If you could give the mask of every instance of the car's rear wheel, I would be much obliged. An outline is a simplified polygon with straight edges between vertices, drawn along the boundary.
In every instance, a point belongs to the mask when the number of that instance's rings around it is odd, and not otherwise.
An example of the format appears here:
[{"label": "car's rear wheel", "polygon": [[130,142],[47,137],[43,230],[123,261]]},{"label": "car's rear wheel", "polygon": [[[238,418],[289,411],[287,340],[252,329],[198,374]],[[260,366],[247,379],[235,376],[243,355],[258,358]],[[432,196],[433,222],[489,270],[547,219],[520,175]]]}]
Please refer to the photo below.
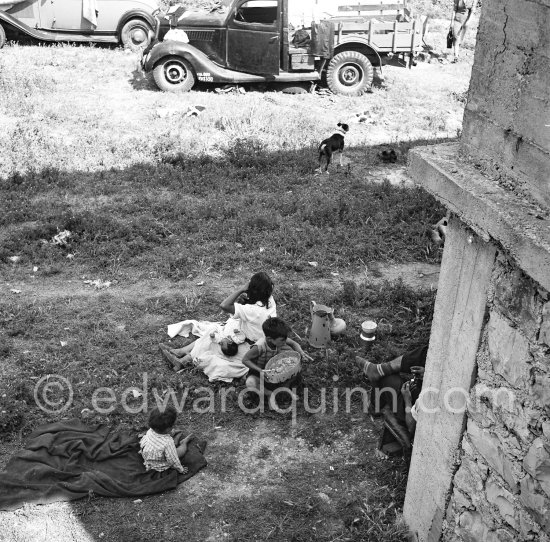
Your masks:
[{"label": "car's rear wheel", "polygon": [[153,29],[147,22],[142,19],[136,19],[131,19],[127,22],[126,22],[121,31],[120,38],[122,45],[126,48],[136,51],[145,49],[150,43],[153,37]]},{"label": "car's rear wheel", "polygon": [[331,60],[327,69],[326,78],[329,89],[334,93],[349,96],[359,96],[368,90],[372,84],[373,78],[373,67],[368,58],[364,55],[355,51],[345,51],[338,54]]},{"label": "car's rear wheel", "polygon": [[1,48],[5,45],[6,41],[6,34],[4,29],[1,24],[0,27],[0,48]]},{"label": "car's rear wheel", "polygon": [[154,68],[153,73],[154,81],[161,90],[166,91],[188,91],[195,85],[195,76],[191,64],[186,60],[180,57],[169,57],[161,60]]}]

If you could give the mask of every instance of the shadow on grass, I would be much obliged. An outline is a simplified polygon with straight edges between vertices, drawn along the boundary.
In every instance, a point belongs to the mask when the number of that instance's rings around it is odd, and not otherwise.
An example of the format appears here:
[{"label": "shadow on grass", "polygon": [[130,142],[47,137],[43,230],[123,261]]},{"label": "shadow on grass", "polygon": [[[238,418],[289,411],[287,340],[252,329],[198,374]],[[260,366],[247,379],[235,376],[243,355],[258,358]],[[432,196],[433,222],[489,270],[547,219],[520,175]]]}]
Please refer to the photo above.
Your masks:
[{"label": "shadow on grass", "polygon": [[[8,272],[9,257],[17,256],[21,264],[37,264],[53,273],[77,263],[88,266],[89,270],[115,278],[124,269],[147,270],[147,275],[177,280],[199,273],[203,269],[227,271],[245,262],[252,268],[276,268],[299,273],[314,271],[307,262],[318,262],[316,276],[324,276],[328,270],[367,264],[374,261],[438,261],[439,254],[431,249],[426,231],[445,214],[445,209],[420,187],[395,186],[384,180],[384,171],[402,166],[407,151],[415,142],[399,145],[400,163],[386,165],[376,156],[384,146],[348,149],[361,157],[363,169],[356,170],[353,163],[342,169],[332,164],[330,175],[314,174],[316,149],[271,152],[261,141],[253,138],[235,139],[219,158],[206,155],[188,156],[178,148],[177,140],[167,136],[158,140],[153,150],[154,162],[138,164],[122,170],[113,169],[94,172],[67,171],[53,167],[16,172],[0,180],[0,226],[3,230],[0,247],[0,261]],[[72,233],[63,243],[52,242],[55,235],[66,230]],[[375,168],[382,182],[372,182],[368,171]]]}]

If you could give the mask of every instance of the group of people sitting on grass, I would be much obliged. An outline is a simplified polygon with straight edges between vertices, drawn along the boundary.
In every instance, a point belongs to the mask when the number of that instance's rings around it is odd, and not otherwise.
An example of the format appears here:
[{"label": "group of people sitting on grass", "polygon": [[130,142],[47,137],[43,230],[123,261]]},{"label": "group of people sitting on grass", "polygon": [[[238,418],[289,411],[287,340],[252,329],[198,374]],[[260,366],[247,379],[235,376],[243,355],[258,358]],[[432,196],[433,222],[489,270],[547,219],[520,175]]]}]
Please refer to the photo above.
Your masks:
[{"label": "group of people sitting on grass", "polygon": [[[159,344],[161,353],[175,371],[180,371],[190,364],[199,367],[212,380],[230,381],[234,378],[246,377],[245,384],[250,393],[245,400],[246,406],[255,406],[254,401],[264,401],[272,407],[273,392],[279,387],[294,389],[300,385],[301,377],[299,373],[283,383],[271,384],[264,376],[266,365],[270,359],[284,351],[295,351],[304,359],[313,360],[303,350],[300,345],[289,337],[291,330],[288,324],[277,316],[276,303],[273,297],[274,283],[266,272],[260,272],[253,275],[248,284],[235,290],[221,302],[220,308],[230,316],[224,323],[187,320],[168,327],[170,336],[196,334],[199,338],[181,348],[173,348],[167,344]],[[410,456],[415,429],[417,414],[415,403],[420,393],[423,373],[426,360],[427,346],[422,346],[388,362],[376,365],[361,357],[356,358],[358,364],[373,387],[371,398],[376,397],[376,409],[384,417],[384,431],[380,441],[379,453],[387,457],[399,452]],[[151,446],[167,445],[169,439],[159,437],[155,434],[165,435],[175,421],[174,413],[169,410],[167,415],[154,413],[153,419],[165,419],[165,426],[154,428],[156,421],[152,422],[149,436],[144,437],[143,449],[144,457],[151,454]],[[171,464],[178,466],[176,460],[186,446],[184,442],[170,447]],[[413,381],[404,381],[399,373],[413,373]]]},{"label": "group of people sitting on grass", "polygon": [[[274,286],[268,274],[263,271],[253,275],[247,285],[237,289],[221,302],[220,308],[231,316],[223,323],[188,320],[175,324],[172,328],[172,334],[188,335],[192,332],[199,335],[197,339],[182,348],[172,348],[166,344],[159,344],[160,351],[175,371],[179,371],[189,364],[193,364],[203,370],[210,380],[230,381],[234,378],[246,377],[246,387],[252,392],[252,396],[261,398],[267,401],[275,388],[263,376],[266,364],[274,356],[286,350],[292,350],[298,353],[302,359],[311,360],[298,343],[290,338],[290,326],[282,319],[277,317],[276,304],[272,294]],[[277,386],[281,387],[295,388],[299,383],[299,375],[294,379]]]}]

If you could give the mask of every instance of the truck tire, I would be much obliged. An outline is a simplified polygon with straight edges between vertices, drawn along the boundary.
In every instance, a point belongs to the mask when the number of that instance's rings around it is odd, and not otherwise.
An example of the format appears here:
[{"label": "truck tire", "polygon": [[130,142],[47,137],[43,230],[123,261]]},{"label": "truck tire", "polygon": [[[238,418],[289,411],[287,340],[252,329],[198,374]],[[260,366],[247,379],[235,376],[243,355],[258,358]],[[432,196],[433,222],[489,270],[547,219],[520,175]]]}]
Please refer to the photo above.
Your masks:
[{"label": "truck tire", "polygon": [[156,64],[153,71],[153,78],[160,90],[173,92],[178,91],[187,92],[195,85],[195,76],[191,64],[186,60],[180,57],[168,57],[163,59]]},{"label": "truck tire", "polygon": [[0,24],[0,49],[5,45],[6,41],[6,36],[4,28]]},{"label": "truck tire", "polygon": [[120,34],[120,40],[124,48],[130,49],[134,51],[139,51],[145,49],[151,42],[153,35],[153,29],[144,19],[134,18],[126,22],[122,28]]},{"label": "truck tire", "polygon": [[364,55],[355,51],[344,51],[334,56],[329,63],[326,74],[327,84],[332,93],[349,96],[360,96],[369,89],[372,84],[373,78],[373,67],[368,58]]}]

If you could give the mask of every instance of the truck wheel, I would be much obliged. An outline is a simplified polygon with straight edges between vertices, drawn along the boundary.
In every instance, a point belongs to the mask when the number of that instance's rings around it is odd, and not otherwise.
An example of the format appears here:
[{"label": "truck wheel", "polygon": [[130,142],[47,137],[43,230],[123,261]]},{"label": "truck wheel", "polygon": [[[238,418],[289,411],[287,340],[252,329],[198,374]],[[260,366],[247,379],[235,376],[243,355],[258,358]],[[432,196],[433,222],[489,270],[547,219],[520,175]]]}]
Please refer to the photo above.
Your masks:
[{"label": "truck wheel", "polygon": [[368,58],[363,54],[353,51],[344,51],[334,56],[330,62],[327,69],[326,78],[329,89],[334,93],[349,96],[359,96],[368,90],[372,84],[373,78],[373,68]]},{"label": "truck wheel", "polygon": [[6,36],[4,28],[0,24],[0,48],[1,48],[5,45],[6,41]]},{"label": "truck wheel", "polygon": [[180,57],[170,57],[162,60],[154,67],[153,74],[154,81],[161,90],[166,91],[188,91],[195,85],[195,76],[191,64],[186,60]]},{"label": "truck wheel", "polygon": [[139,51],[145,48],[150,44],[153,34],[153,30],[147,22],[141,19],[130,19],[123,27],[120,34],[120,39],[124,48],[128,48],[134,51]]}]

